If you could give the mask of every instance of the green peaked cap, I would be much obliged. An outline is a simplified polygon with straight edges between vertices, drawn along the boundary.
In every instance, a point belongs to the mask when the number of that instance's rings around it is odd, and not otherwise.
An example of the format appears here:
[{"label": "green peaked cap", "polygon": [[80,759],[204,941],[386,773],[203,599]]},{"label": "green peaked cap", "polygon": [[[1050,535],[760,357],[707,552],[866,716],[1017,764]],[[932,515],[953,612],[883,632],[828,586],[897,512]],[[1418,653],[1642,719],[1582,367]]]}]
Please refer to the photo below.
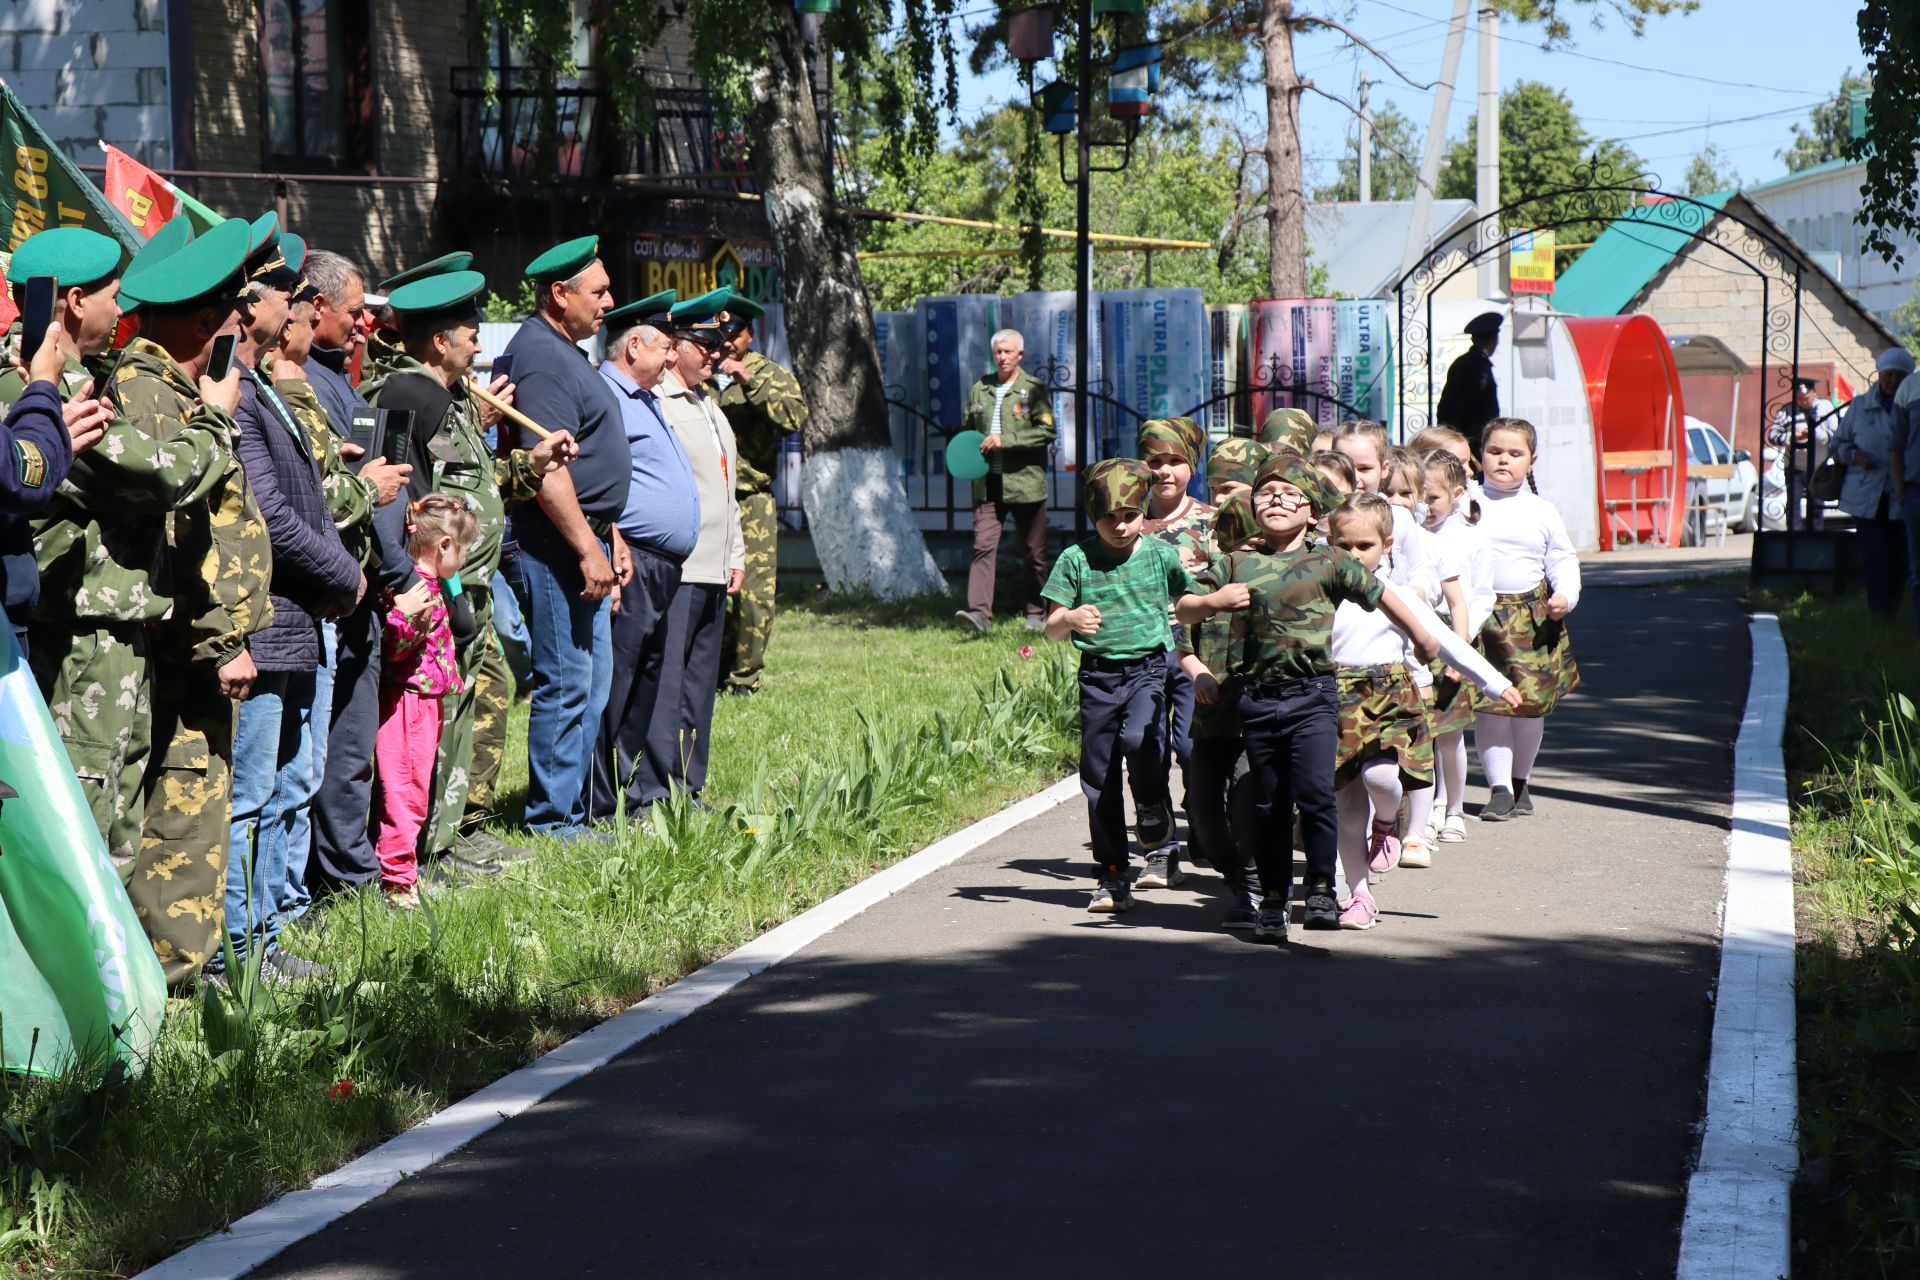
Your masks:
[{"label": "green peaked cap", "polygon": [[390,293],[402,285],[434,275],[467,270],[475,257],[471,252],[455,251],[406,269],[380,282],[376,290],[381,293]]},{"label": "green peaked cap", "polygon": [[113,276],[120,269],[122,252],[119,242],[108,236],[80,227],[59,227],[39,232],[27,238],[13,254],[7,273],[9,284],[20,284],[35,276],[51,276],[57,280],[60,288],[90,285]]},{"label": "green peaked cap", "polygon": [[731,287],[722,287],[672,306],[671,315],[677,336],[696,341],[718,344],[722,337],[722,319],[732,295]]},{"label": "green peaked cap", "polygon": [[1097,463],[1087,472],[1085,501],[1088,515],[1097,519],[1123,508],[1144,508],[1152,483],[1152,474],[1139,460],[1123,458],[1108,458]]},{"label": "green peaked cap", "polygon": [[441,273],[421,278],[402,285],[388,294],[388,304],[397,314],[414,316],[441,313],[456,313],[477,316],[479,309],[474,299],[486,288],[486,277],[481,273],[470,270]]},{"label": "green peaked cap", "polygon": [[726,328],[735,331],[749,327],[752,321],[763,318],[765,314],[765,308],[760,304],[731,286],[728,286],[730,296],[725,309],[727,313]]},{"label": "green peaked cap", "polygon": [[251,243],[250,227],[244,220],[230,219],[183,245],[163,244],[159,232],[137,256],[123,275],[122,293],[135,303],[172,307],[204,299],[211,301],[244,298],[246,283],[242,273]]},{"label": "green peaked cap", "polygon": [[616,308],[607,313],[604,320],[605,333],[615,334],[641,324],[648,324],[664,329],[670,326],[677,294],[676,290],[668,289]]},{"label": "green peaked cap", "polygon": [[277,237],[279,230],[279,220],[277,212],[269,210],[258,217],[248,224],[252,237],[248,252],[250,256],[258,253]]},{"label": "green peaked cap", "polygon": [[168,255],[189,244],[195,236],[190,220],[183,215],[173,218],[161,225],[142,247],[137,252],[133,261],[154,260]]},{"label": "green peaked cap", "polygon": [[302,236],[289,232],[280,232],[279,237],[279,245],[288,269],[297,274],[302,270],[307,253],[307,244]]},{"label": "green peaked cap", "polygon": [[598,235],[587,235],[555,245],[528,263],[524,272],[526,278],[539,282],[568,279],[590,265],[598,256]]}]

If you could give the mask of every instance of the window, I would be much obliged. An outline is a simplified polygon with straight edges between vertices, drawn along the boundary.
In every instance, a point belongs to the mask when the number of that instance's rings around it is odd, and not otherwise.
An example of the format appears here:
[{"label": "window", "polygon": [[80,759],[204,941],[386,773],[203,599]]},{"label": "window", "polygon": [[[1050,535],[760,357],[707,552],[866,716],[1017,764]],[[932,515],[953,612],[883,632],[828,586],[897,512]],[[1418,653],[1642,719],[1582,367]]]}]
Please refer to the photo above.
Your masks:
[{"label": "window", "polygon": [[363,170],[374,161],[371,35],[368,0],[259,0],[264,123],[264,160],[270,165],[310,168]]}]

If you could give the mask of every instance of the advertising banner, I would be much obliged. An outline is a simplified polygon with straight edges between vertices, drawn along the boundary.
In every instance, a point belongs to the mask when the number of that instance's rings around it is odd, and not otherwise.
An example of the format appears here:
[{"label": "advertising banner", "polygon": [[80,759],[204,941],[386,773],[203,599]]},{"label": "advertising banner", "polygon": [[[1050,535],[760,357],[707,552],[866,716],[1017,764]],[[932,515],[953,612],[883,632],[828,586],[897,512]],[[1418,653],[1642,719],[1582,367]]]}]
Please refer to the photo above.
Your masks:
[{"label": "advertising banner", "polygon": [[1105,406],[1099,415],[1100,457],[1132,455],[1138,426],[1142,420],[1185,414],[1206,401],[1210,379],[1209,327],[1203,294],[1197,289],[1111,291],[1100,294],[1102,375],[1109,394],[1132,412]]},{"label": "advertising banner", "polygon": [[[1243,303],[1208,307],[1210,358],[1209,398],[1214,399],[1244,385],[1249,377],[1248,342],[1248,309]],[[1218,400],[1210,407],[1207,420],[1211,435],[1217,439],[1231,435],[1252,436],[1258,426],[1252,417],[1252,396],[1238,395],[1226,400]]]},{"label": "advertising banner", "polygon": [[919,299],[916,307],[922,326],[926,410],[936,427],[949,434],[960,429],[970,385],[991,369],[990,341],[999,299],[985,295],[947,295]]},{"label": "advertising banner", "polygon": [[[1076,358],[1076,300],[1073,291],[1040,291],[1017,294],[1002,301],[998,313],[998,326],[1018,330],[1023,336],[1026,354],[1024,369],[1054,386],[1052,405],[1058,430],[1058,443],[1050,476],[1051,501],[1056,505],[1071,506],[1075,498],[1075,471],[1077,467],[1077,438],[1074,398],[1071,387]],[[1100,380],[1098,307],[1094,309],[1089,381],[1096,386]]]},{"label": "advertising banner", "polygon": [[1255,397],[1255,420],[1263,420],[1274,408],[1297,407],[1314,416],[1317,421],[1330,426],[1343,415],[1330,398],[1338,395],[1335,373],[1336,346],[1335,329],[1337,305],[1334,299],[1258,300],[1251,304],[1253,376],[1257,382],[1274,384],[1274,389]]},{"label": "advertising banner", "polygon": [[1390,424],[1393,410],[1392,357],[1387,303],[1380,299],[1340,299],[1335,306],[1335,395],[1363,417]]}]

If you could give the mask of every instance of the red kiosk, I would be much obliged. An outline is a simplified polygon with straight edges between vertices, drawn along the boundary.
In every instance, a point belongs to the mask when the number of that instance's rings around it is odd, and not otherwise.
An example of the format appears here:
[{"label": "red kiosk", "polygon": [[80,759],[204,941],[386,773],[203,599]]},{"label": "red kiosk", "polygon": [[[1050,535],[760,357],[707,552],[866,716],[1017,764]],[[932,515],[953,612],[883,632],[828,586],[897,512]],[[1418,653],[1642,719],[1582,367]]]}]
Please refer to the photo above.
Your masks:
[{"label": "red kiosk", "polygon": [[1563,318],[1581,362],[1591,411],[1600,470],[1599,543],[1603,551],[1625,544],[1681,545],[1686,514],[1687,456],[1684,440],[1684,396],[1668,338],[1654,320],[1644,315]]}]

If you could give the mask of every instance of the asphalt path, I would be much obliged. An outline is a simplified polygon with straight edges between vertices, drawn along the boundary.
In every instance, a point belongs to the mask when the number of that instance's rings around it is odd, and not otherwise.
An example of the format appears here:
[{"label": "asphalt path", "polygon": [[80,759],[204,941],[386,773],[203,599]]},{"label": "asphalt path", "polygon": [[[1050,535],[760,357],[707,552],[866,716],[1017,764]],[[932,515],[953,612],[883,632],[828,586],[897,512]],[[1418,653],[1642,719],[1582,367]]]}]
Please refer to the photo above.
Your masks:
[{"label": "asphalt path", "polygon": [[1585,687],[1550,720],[1532,819],[1471,826],[1468,843],[1439,846],[1434,869],[1393,871],[1380,886],[1381,925],[1367,933],[1296,934],[1284,949],[1218,930],[1219,880],[1204,871],[1114,921],[1089,916],[1084,806],[1070,803],[940,871],[284,1254],[257,1274],[301,1278],[752,1275],[775,1277],[1189,1275],[1215,1270],[1298,1277],[1624,1277],[1673,1275],[1708,1048],[1731,757],[1749,667],[1744,612],[1726,592],[1628,586],[1592,588],[1571,621]]}]

